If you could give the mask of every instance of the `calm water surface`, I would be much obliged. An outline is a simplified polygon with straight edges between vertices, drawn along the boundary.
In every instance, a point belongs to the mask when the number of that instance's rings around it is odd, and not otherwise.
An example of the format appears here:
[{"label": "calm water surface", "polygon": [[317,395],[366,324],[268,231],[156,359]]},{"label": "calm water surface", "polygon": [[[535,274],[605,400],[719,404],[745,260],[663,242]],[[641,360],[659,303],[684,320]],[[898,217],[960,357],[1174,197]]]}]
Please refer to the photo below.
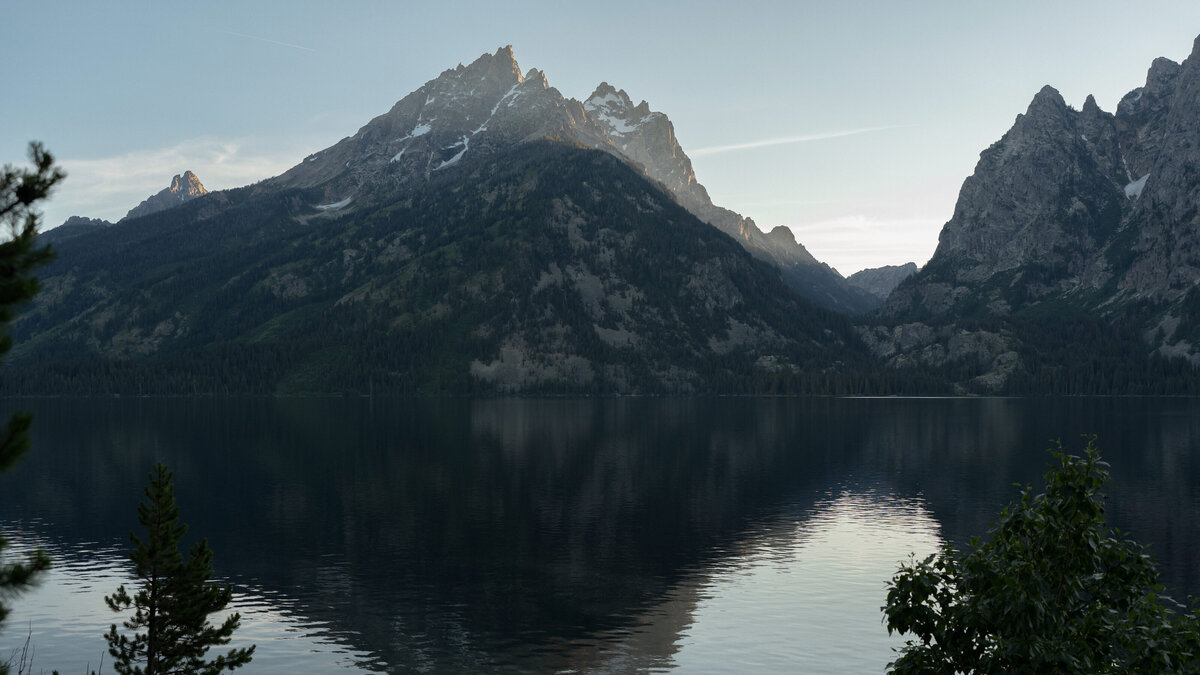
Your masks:
[{"label": "calm water surface", "polygon": [[40,589],[19,599],[0,636],[0,659],[29,641],[36,668],[71,673],[100,665],[107,625],[120,619],[106,610],[102,597],[130,578],[127,540],[147,473],[155,460],[166,461],[176,472],[176,497],[192,534],[210,539],[218,576],[235,585],[240,642],[258,644],[254,673],[395,672],[882,672],[898,642],[881,627],[884,585],[901,560],[980,533],[1021,484],[1041,480],[1050,438],[1078,451],[1082,433],[1096,433],[1117,480],[1110,492],[1110,522],[1153,546],[1165,579],[1181,595],[1200,595],[1200,401],[1181,399],[1039,399],[209,400],[11,400],[36,413],[34,451],[15,471],[0,478],[0,529],[19,546],[48,548],[56,566]]}]

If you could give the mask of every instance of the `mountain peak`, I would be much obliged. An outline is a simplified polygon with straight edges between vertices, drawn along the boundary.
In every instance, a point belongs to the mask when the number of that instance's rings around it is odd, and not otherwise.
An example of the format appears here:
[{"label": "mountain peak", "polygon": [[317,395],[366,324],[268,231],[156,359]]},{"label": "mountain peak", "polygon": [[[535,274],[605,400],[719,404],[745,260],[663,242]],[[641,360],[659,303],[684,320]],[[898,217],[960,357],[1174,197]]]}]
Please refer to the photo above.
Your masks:
[{"label": "mountain peak", "polygon": [[1147,73],[1144,85],[1129,92],[1122,98],[1117,107],[1117,116],[1126,116],[1143,114],[1149,109],[1154,107],[1174,90],[1177,77],[1182,70],[1182,65],[1164,57],[1157,57],[1152,63]]},{"label": "mountain peak", "polygon": [[605,81],[602,81],[588,98],[587,101],[609,101],[622,103],[628,107],[632,107],[632,102],[625,90],[616,88]]},{"label": "mountain peak", "polygon": [[536,68],[530,68],[523,78],[523,82],[531,82],[538,85],[543,89],[550,88],[544,72],[543,72]]},{"label": "mountain peak", "polygon": [[613,114],[622,114],[634,108],[632,101],[625,90],[616,88],[606,82],[601,82],[589,97],[584,102],[585,107],[590,111],[602,110],[606,113]]},{"label": "mountain peak", "polygon": [[460,63],[456,70],[443,72],[443,77],[450,74],[460,81],[469,82],[474,80],[487,81],[499,81],[513,83],[522,81],[521,71],[517,62],[511,44],[498,49],[494,54],[484,53],[465,67]]},{"label": "mountain peak", "polygon": [[606,82],[602,82],[584,102],[584,108],[596,118],[610,135],[618,139],[618,146],[623,145],[620,139],[637,129],[649,118],[652,113],[647,102],[643,101],[636,107],[624,89],[617,89]]},{"label": "mountain peak", "polygon": [[[507,45],[498,49],[491,57],[492,64],[498,71],[515,73],[519,79],[521,75],[520,66],[519,68],[512,45]],[[487,57],[486,54],[477,59],[477,62]]]},{"label": "mountain peak", "polygon": [[1069,108],[1060,92],[1050,85],[1045,85],[1032,99],[1025,113],[1017,116],[1017,123],[1013,128],[1038,129],[1044,129],[1048,123],[1055,129],[1062,125],[1055,122],[1065,122],[1069,112]]},{"label": "mountain peak", "polygon": [[767,233],[767,237],[780,243],[793,245],[797,244],[794,233],[790,228],[782,225],[775,227]]},{"label": "mountain peak", "polygon": [[195,174],[188,169],[183,174],[174,176],[171,185],[168,189],[171,193],[182,193],[187,194],[189,198],[193,198],[204,195],[208,192]]},{"label": "mountain peak", "polygon": [[129,211],[122,220],[127,220],[144,216],[171,208],[209,193],[195,174],[189,170],[173,177],[170,186],[151,196]]},{"label": "mountain peak", "polygon": [[606,81],[602,81],[588,98],[589,100],[618,94],[618,90]]},{"label": "mountain peak", "polygon": [[1036,94],[1031,104],[1031,108],[1035,105],[1040,103],[1045,104],[1051,104],[1060,107],[1066,107],[1066,104],[1060,92],[1051,85],[1047,84]]},{"label": "mountain peak", "polygon": [[1158,57],[1152,63],[1147,73],[1147,77],[1145,87],[1148,89],[1160,89],[1162,84],[1171,82],[1182,68],[1181,64],[1175,62],[1170,59],[1163,57]]}]

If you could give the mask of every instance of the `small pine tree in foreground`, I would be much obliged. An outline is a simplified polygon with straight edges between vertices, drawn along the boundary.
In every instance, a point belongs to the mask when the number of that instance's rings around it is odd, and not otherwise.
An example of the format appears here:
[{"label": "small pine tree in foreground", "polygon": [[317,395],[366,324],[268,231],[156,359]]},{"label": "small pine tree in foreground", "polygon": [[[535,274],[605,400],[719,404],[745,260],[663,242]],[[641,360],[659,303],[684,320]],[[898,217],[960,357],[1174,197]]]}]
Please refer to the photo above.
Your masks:
[{"label": "small pine tree in foreground", "polygon": [[122,623],[125,629],[133,633],[132,638],[120,633],[114,623],[106,637],[115,670],[122,675],[165,675],[178,673],[213,675],[245,665],[251,660],[255,647],[233,649],[211,660],[205,660],[210,647],[228,644],[240,621],[239,613],[230,614],[218,627],[209,623],[208,616],[225,608],[232,596],[232,587],[210,584],[212,553],[206,540],[199,541],[191,548],[186,562],[179,551],[179,542],[188,529],[180,520],[173,493],[173,476],[164,464],[157,463],[150,475],[150,482],[145,491],[145,500],[138,507],[138,521],[146,530],[146,539],[130,534],[135,547],[130,556],[142,581],[140,590],[130,597],[124,585],[104,600],[114,612],[126,612],[133,607],[133,616]]},{"label": "small pine tree in foreground", "polygon": [[1006,507],[984,543],[973,537],[963,554],[946,545],[940,553],[902,566],[889,584],[884,618],[889,632],[912,636],[889,667],[891,673],[1200,673],[1200,612],[1187,610],[1162,594],[1154,561],[1139,544],[1106,527],[1103,488],[1109,481],[1108,465],[1100,459],[1092,439],[1082,457],[1053,452],[1058,464],[1045,475],[1046,491],[1035,496],[1026,487],[1019,502]]}]

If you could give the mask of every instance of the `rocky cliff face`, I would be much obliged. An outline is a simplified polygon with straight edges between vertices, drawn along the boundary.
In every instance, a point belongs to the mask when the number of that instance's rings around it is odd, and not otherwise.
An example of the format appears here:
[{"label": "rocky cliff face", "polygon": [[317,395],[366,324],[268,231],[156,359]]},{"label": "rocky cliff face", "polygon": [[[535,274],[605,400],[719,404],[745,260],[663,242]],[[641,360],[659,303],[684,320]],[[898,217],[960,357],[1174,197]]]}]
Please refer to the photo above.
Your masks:
[{"label": "rocky cliff face", "polygon": [[129,211],[122,221],[138,218],[172,208],[207,194],[208,192],[195,174],[190,171],[186,171],[181,175],[174,176],[170,186],[151,196]]},{"label": "rocky cliff face", "polygon": [[[1115,271],[1119,274],[1118,297],[1125,299],[1146,299],[1173,304],[1191,292],[1200,278],[1200,41],[1199,37],[1191,55],[1180,67],[1160,58],[1151,69],[1146,86],[1127,95],[1118,106],[1118,127],[1123,147],[1129,147],[1131,211],[1128,217],[1126,241],[1130,260]],[[1182,308],[1172,308],[1165,316],[1189,320]]]},{"label": "rocky cliff face", "polygon": [[1196,169],[1200,162],[1200,41],[1183,65],[1159,58],[1150,67],[1145,85],[1124,96],[1115,114],[1103,112],[1090,96],[1079,111],[1068,106],[1051,86],[1043,89],[1002,139],[982,153],[974,174],[965,181],[952,219],[944,227],[934,257],[913,283],[889,299],[882,313],[895,317],[918,314],[951,318],[969,313],[1004,314],[1071,293],[1084,305],[1102,305],[1116,311],[1125,301],[1150,299],[1168,303],[1179,299],[1200,277],[1196,210],[1200,203]]},{"label": "rocky cliff face", "polygon": [[936,252],[924,271],[890,297],[882,310],[886,316],[922,315],[934,318],[978,314],[1008,314],[1053,294],[1101,287],[1112,274],[1100,253],[1118,229],[1127,200],[1122,189],[1126,182],[1120,160],[1113,116],[1099,110],[1091,98],[1082,112],[1069,108],[1057,91],[1048,86],[1042,89],[1004,137],[982,153],[973,175],[964,182],[952,219],[943,227]]},{"label": "rocky cliff face", "polygon": [[944,226],[935,255],[920,273],[892,293],[880,312],[889,321],[949,325],[964,318],[1098,317],[1143,331],[1149,347],[1169,356],[1185,356],[1200,364],[1194,345],[1200,342],[1200,295],[1200,191],[1200,37],[1183,65],[1159,58],[1150,66],[1145,84],[1123,97],[1114,114],[1101,110],[1090,96],[1079,111],[1067,105],[1052,87],[1043,88],[1005,136],[982,153],[973,175],[965,180],[952,219]]},{"label": "rocky cliff face", "polygon": [[332,147],[307,157],[301,164],[270,182],[270,186],[320,188],[322,205],[338,212],[372,206],[396,188],[429,180],[437,171],[468,170],[473,161],[484,161],[519,144],[544,139],[565,140],[614,154],[659,183],[694,215],[737,240],[754,255],[777,266],[791,289],[823,306],[856,315],[875,307],[879,301],[846,283],[836,271],[816,260],[789,232],[766,235],[752,220],[713,204],[705,188],[698,182],[690,160],[675,137],[673,124],[663,112],[652,111],[645,101],[635,105],[626,93],[604,82],[583,102],[565,97],[548,83],[543,73],[533,68],[523,75],[509,46],[447,71],[396,103],[391,110]]}]

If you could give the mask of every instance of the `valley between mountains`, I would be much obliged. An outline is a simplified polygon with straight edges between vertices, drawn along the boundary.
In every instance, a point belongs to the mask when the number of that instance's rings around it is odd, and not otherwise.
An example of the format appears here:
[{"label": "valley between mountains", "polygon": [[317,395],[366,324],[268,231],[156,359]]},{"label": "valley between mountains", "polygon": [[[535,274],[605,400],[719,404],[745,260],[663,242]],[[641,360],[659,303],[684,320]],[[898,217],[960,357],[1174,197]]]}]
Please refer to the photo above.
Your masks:
[{"label": "valley between mountains", "polygon": [[196,175],[186,171],[115,223],[78,216],[40,236],[59,254],[41,273],[42,291],[14,324],[15,345],[3,389],[7,394],[100,394],[789,393],[794,394],[1195,393],[1200,342],[1200,44],[1182,64],[1160,58],[1111,114],[1090,99],[1077,111],[1047,85],[1001,139],[983,151],[929,262],[862,271],[848,278],[814,258],[785,226],[764,232],[750,218],[713,204],[665,114],[604,82],[584,101],[564,97],[537,68],[522,72],[510,46],[444,72],[335,145],[312,154],[279,176],[238,189],[208,192]]}]

